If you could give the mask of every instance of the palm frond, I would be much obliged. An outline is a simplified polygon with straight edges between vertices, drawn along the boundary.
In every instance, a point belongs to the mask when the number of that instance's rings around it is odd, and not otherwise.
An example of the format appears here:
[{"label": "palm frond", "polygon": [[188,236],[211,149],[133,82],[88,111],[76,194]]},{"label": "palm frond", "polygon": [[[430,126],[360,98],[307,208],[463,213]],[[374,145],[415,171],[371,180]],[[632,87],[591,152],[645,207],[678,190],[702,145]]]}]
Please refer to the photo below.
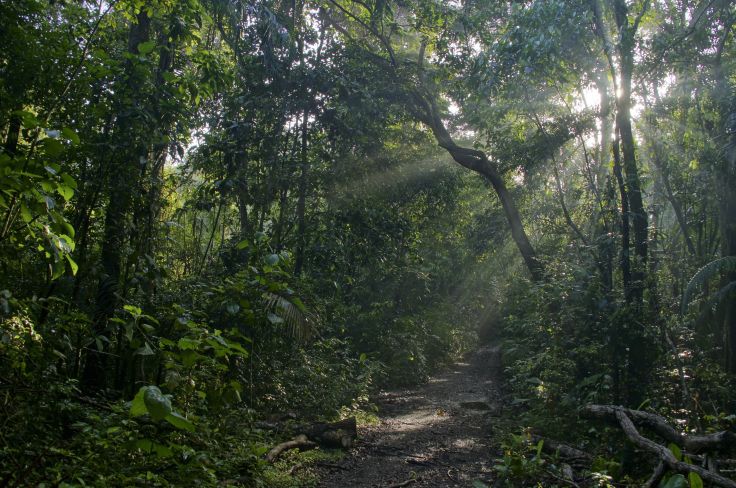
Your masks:
[{"label": "palm frond", "polygon": [[[688,306],[696,289],[708,280],[721,272],[732,272],[736,271],[736,256],[725,256],[708,263],[698,270],[689,282],[684,292],[681,307],[681,314],[684,315],[687,311]],[[724,287],[724,289],[730,286],[730,283]],[[720,290],[718,295],[721,296]]]},{"label": "palm frond", "polygon": [[264,306],[270,321],[275,325],[284,324],[286,329],[286,334],[299,342],[306,342],[314,336],[315,331],[312,318],[310,317],[301,301],[295,298],[289,299],[280,295],[270,292],[265,292],[263,296]]}]

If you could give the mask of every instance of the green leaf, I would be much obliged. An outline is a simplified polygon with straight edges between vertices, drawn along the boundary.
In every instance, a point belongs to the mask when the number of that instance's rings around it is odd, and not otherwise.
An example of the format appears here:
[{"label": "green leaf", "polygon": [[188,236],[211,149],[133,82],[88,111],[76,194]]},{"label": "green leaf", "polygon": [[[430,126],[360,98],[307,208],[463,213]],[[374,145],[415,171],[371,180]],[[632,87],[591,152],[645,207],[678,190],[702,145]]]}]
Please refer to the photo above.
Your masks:
[{"label": "green leaf", "polygon": [[13,115],[21,118],[23,126],[30,129],[36,128],[40,122],[34,114],[30,112],[22,110],[17,110],[13,112]]},{"label": "green leaf", "polygon": [[135,317],[138,317],[142,315],[142,309],[134,305],[124,305],[123,308],[126,311],[130,314]]},{"label": "green leaf", "polygon": [[148,412],[154,420],[161,420],[171,413],[172,409],[171,403],[168,397],[165,396],[157,386],[149,386],[145,391],[143,397],[146,408]]},{"label": "green leaf", "polygon": [[682,461],[682,452],[680,448],[676,444],[672,443],[671,442],[668,446],[668,448],[672,453],[678,461]]},{"label": "green leaf", "polygon": [[688,475],[688,479],[690,484],[690,488],[703,488],[704,486],[703,480],[701,478],[698,474],[694,472],[690,472]]},{"label": "green leaf", "polygon": [[182,362],[183,366],[188,368],[194,365],[198,361],[206,357],[192,350],[184,350],[181,354]]},{"label": "green leaf", "polygon": [[155,354],[148,343],[145,343],[143,347],[138,348],[134,353],[134,355],[149,356],[153,355]]},{"label": "green leaf", "polygon": [[194,424],[180,414],[176,412],[172,412],[165,416],[165,420],[177,428],[183,430],[194,432],[195,428]]},{"label": "green leaf", "polygon": [[67,127],[64,127],[61,132],[65,137],[67,139],[74,145],[78,145],[80,143],[80,139],[78,135],[71,129]]},{"label": "green leaf", "polygon": [[132,323],[128,323],[124,325],[125,331],[125,336],[128,342],[132,342],[134,334],[134,324]]},{"label": "green leaf", "polygon": [[138,392],[135,396],[131,402],[131,407],[129,413],[132,417],[137,417],[145,415],[148,411],[145,404],[144,397],[146,391],[148,387],[145,386],[140,388]]},{"label": "green leaf", "polygon": [[138,51],[139,53],[144,55],[149,53],[153,50],[155,46],[155,42],[153,41],[148,41],[138,44]]},{"label": "green leaf", "polygon": [[69,201],[73,196],[75,191],[71,188],[65,185],[60,185],[58,186],[57,187],[57,192],[66,200],[64,201]]},{"label": "green leaf", "polygon": [[682,474],[676,474],[671,477],[668,480],[664,485],[660,484],[660,488],[688,488],[688,483],[686,479]]},{"label": "green leaf", "polygon": [[185,338],[181,338],[178,342],[179,349],[184,350],[196,350],[202,342],[196,339]]},{"label": "green leaf", "polygon": [[48,137],[42,140],[38,145],[42,146],[46,155],[52,157],[56,157],[62,154],[64,150],[64,145],[56,139]]},{"label": "green leaf", "polygon": [[173,73],[169,71],[166,71],[162,73],[162,77],[166,82],[171,83],[177,80],[177,76]]},{"label": "green leaf", "polygon": [[65,267],[62,262],[57,262],[51,263],[52,273],[52,280],[55,280],[59,278],[64,274],[65,268]]},{"label": "green leaf", "polygon": [[73,189],[77,189],[77,184],[74,178],[68,174],[63,172],[60,176],[65,185]]},{"label": "green leaf", "polygon": [[159,457],[165,458],[173,456],[173,451],[168,447],[158,443],[152,441],[147,439],[142,439],[134,442],[132,446],[135,449],[139,449],[145,452],[150,454],[155,453]]},{"label": "green leaf", "polygon": [[240,250],[245,249],[249,247],[249,243],[248,240],[242,240],[236,245],[236,249]]},{"label": "green leaf", "polygon": [[27,207],[25,203],[21,204],[20,212],[22,220],[26,223],[28,223],[32,220],[32,216],[30,211],[28,207]]},{"label": "green leaf", "polygon": [[65,257],[69,263],[72,274],[72,275],[76,275],[76,274],[78,270],[78,265],[72,258],[69,254],[66,254]]}]

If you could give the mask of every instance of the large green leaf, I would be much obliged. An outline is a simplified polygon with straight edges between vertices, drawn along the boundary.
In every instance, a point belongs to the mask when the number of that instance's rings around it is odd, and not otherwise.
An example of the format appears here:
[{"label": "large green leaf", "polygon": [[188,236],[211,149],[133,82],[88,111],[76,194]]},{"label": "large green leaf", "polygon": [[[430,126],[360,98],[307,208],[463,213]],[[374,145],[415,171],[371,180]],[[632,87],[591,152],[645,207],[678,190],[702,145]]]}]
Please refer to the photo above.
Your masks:
[{"label": "large green leaf", "polygon": [[131,403],[130,414],[131,416],[136,417],[145,415],[148,411],[145,404],[144,397],[145,392],[148,387],[145,386],[140,388],[138,392],[133,399]]},{"label": "large green leaf", "polygon": [[172,412],[165,416],[165,420],[177,428],[183,430],[194,432],[195,428],[194,424],[180,414],[176,412]]},{"label": "large green leaf", "polygon": [[690,488],[703,488],[704,484],[702,479],[698,474],[694,472],[690,472],[688,475],[688,480],[690,484]]},{"label": "large green leaf", "polygon": [[682,452],[680,448],[674,443],[669,443],[668,448],[672,453],[678,461],[682,461]]},{"label": "large green leaf", "polygon": [[155,42],[153,41],[147,41],[139,44],[138,45],[138,51],[140,54],[144,54],[144,55],[149,53],[152,52],[155,46]]},{"label": "large green leaf", "polygon": [[681,474],[675,474],[667,480],[667,482],[663,484],[660,484],[660,488],[689,488],[687,479]]},{"label": "large green leaf", "polygon": [[127,448],[132,450],[137,449],[150,454],[155,454],[159,457],[166,458],[173,456],[173,451],[168,447],[148,439],[140,439],[135,441],[131,441],[128,445]]},{"label": "large green leaf", "polygon": [[168,397],[165,396],[157,386],[148,386],[145,391],[143,397],[146,408],[148,412],[154,420],[158,420],[163,419],[172,412],[171,402]]}]

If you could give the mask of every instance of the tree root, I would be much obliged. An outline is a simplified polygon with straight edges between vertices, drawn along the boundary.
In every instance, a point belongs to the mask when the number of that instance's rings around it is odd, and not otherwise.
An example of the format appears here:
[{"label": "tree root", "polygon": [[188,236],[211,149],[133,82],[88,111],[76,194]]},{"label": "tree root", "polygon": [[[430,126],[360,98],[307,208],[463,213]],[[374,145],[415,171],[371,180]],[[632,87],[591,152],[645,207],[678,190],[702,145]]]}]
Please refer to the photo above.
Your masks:
[{"label": "tree root", "polygon": [[647,412],[635,410],[613,405],[599,405],[591,404],[583,408],[582,414],[589,417],[608,418],[614,418],[617,412],[621,412],[638,424],[645,426],[664,439],[681,447],[685,450],[694,453],[709,451],[735,449],[736,445],[736,432],[724,431],[706,435],[683,435],[668,424],[661,416]]},{"label": "tree root", "polygon": [[716,450],[724,448],[733,448],[733,439],[736,434],[725,431],[710,435],[686,436],[678,432],[668,424],[663,418],[658,415],[617,406],[595,405],[588,405],[583,410],[583,414],[594,417],[614,417],[631,442],[640,448],[655,454],[660,458],[661,462],[645,486],[651,486],[659,480],[663,474],[665,467],[672,471],[686,475],[693,472],[699,475],[703,480],[725,488],[736,488],[736,482],[700,467],[680,461],[675,456],[668,448],[642,436],[634,425],[633,419],[649,428],[668,441],[673,442],[691,451]]},{"label": "tree root", "polygon": [[397,483],[389,485],[385,488],[401,488],[409,485],[416,482],[420,479],[418,478],[410,478],[410,479]]},{"label": "tree root", "polygon": [[592,461],[592,456],[588,453],[580,450],[573,447],[548,438],[547,438],[534,434],[531,437],[532,444],[536,444],[541,441],[543,442],[542,447],[543,452],[553,455],[558,454],[565,459],[577,460]]}]

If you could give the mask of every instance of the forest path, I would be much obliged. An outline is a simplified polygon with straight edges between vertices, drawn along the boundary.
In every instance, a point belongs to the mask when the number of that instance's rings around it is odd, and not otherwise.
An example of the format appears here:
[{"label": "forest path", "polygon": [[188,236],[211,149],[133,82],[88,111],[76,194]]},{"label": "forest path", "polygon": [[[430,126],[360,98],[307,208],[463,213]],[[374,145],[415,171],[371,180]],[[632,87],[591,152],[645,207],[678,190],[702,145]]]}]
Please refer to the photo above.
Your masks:
[{"label": "forest path", "polygon": [[323,474],[320,488],[385,488],[402,486],[417,487],[471,487],[474,480],[488,481],[491,477],[491,464],[495,449],[492,437],[493,426],[501,411],[501,396],[498,389],[500,373],[499,348],[488,346],[475,351],[463,362],[456,363],[443,373],[432,378],[429,383],[416,389],[385,392],[380,395],[378,402],[381,419],[378,424],[359,429],[359,439],[348,455],[337,467]]}]

